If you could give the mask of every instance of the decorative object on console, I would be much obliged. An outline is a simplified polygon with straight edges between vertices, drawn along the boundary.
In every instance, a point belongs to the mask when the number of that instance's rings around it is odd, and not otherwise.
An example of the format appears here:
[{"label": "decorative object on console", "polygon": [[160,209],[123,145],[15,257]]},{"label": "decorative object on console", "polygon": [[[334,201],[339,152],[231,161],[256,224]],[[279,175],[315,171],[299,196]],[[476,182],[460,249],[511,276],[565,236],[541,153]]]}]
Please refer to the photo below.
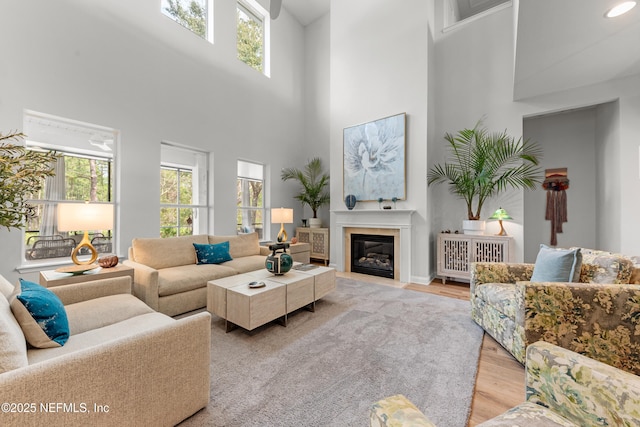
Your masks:
[{"label": "decorative object on console", "polygon": [[505,131],[490,133],[479,120],[473,129],[464,129],[454,134],[446,133],[444,139],[448,143],[449,153],[448,160],[431,168],[427,175],[428,186],[435,183],[447,183],[451,193],[463,199],[466,203],[468,220],[479,220],[484,202],[489,198],[495,196],[509,187],[516,189],[535,189],[537,183],[542,182],[542,169],[538,166],[542,151],[538,144],[522,138],[515,139]]},{"label": "decorative object on console", "polygon": [[291,242],[292,244],[296,244],[298,243],[298,239],[295,235],[294,237],[292,237]]},{"label": "decorative object on console", "polygon": [[500,208],[495,211],[491,217],[488,218],[491,220],[498,220],[499,222],[500,228],[500,232],[496,235],[502,236],[506,236],[507,234],[503,226],[502,220],[509,220],[513,219],[506,211],[506,210],[500,207]]},{"label": "decorative object on console", "polygon": [[309,221],[311,227],[321,227],[321,220],[317,218],[317,210],[321,207],[330,203],[330,195],[327,189],[330,177],[328,173],[324,172],[321,158],[316,157],[310,160],[306,165],[303,171],[296,168],[286,168],[281,171],[281,178],[284,182],[290,179],[296,179],[302,186],[302,190],[295,196],[303,205],[309,205],[313,213],[313,218]]},{"label": "decorative object on console", "polygon": [[277,237],[277,242],[286,242],[288,236],[284,227],[285,223],[289,224],[293,223],[293,209],[287,208],[271,208],[271,224],[281,223],[281,227]]},{"label": "decorative object on console", "polygon": [[373,201],[383,198],[389,199],[395,195],[401,195],[400,199],[405,198],[406,192],[405,143],[406,123],[406,112],[366,123],[345,128],[343,132],[343,195],[353,194],[361,201]]},{"label": "decorative object on console", "polygon": [[101,256],[98,260],[98,265],[103,268],[111,268],[115,267],[118,263],[119,259],[116,255],[112,254]]},{"label": "decorative object on console", "polygon": [[[265,261],[265,268],[270,272],[276,275],[282,275],[290,271],[293,265],[293,259],[290,255],[286,253],[286,249],[290,247],[288,243],[279,243],[268,246],[271,251],[272,249],[272,254],[268,256]],[[284,252],[279,252],[281,250]]]},{"label": "decorative object on console", "polygon": [[[113,206],[109,204],[93,203],[85,202],[83,203],[59,203],[57,211],[58,220],[57,221],[59,231],[84,231],[84,236],[78,245],[71,254],[72,261],[77,265],[88,265],[93,263],[97,259],[98,255],[97,251],[90,242],[88,235],[88,230],[111,230],[113,227]],[[78,260],[77,255],[83,247],[87,247],[91,253],[91,258],[86,261],[82,261]]]},{"label": "decorative object on console", "polygon": [[545,179],[542,186],[547,192],[547,199],[546,204],[545,219],[551,221],[551,232],[550,245],[553,246],[557,245],[557,233],[562,233],[563,229],[562,226],[563,222],[567,222],[567,204],[566,191],[569,187],[569,180],[567,176],[567,168],[558,168],[554,169],[545,169]]},{"label": "decorative object on console", "polygon": [[348,209],[349,210],[353,210],[355,206],[357,201],[356,196],[352,194],[348,194],[345,198],[345,204]]}]

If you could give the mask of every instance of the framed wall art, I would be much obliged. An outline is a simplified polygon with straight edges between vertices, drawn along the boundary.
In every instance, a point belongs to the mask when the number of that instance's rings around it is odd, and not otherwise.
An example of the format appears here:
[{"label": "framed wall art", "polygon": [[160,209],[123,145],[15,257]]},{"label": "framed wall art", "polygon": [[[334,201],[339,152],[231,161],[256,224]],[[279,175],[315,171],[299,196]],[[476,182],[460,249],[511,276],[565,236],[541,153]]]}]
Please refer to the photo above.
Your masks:
[{"label": "framed wall art", "polygon": [[358,201],[376,201],[380,198],[390,200],[395,197],[399,200],[406,199],[406,177],[405,162],[406,140],[405,134],[406,128],[406,112],[370,122],[345,128],[343,132],[343,195],[355,195]]}]

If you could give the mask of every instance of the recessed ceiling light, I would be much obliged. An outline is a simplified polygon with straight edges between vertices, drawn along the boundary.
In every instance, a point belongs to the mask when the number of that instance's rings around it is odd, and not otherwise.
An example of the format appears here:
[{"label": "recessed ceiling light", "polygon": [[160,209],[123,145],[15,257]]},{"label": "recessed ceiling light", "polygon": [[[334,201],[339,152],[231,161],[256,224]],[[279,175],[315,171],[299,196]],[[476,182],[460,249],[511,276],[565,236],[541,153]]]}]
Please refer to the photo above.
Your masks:
[{"label": "recessed ceiling light", "polygon": [[628,12],[636,6],[637,2],[635,1],[625,1],[613,7],[606,12],[605,17],[611,18],[616,17]]}]

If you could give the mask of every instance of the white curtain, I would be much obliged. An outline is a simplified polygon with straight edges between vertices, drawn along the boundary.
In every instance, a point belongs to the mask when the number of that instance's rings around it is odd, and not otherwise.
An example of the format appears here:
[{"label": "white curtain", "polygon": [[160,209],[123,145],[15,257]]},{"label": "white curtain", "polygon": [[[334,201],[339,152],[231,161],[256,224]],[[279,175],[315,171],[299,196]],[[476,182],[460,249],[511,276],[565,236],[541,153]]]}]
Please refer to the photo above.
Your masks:
[{"label": "white curtain", "polygon": [[[62,155],[56,162],[54,170],[56,175],[45,178],[45,199],[48,201],[55,201],[64,200],[65,196],[65,167],[64,158]],[[42,213],[41,223],[39,233],[40,236],[50,236],[58,234],[57,225],[56,204],[45,204]]]}]

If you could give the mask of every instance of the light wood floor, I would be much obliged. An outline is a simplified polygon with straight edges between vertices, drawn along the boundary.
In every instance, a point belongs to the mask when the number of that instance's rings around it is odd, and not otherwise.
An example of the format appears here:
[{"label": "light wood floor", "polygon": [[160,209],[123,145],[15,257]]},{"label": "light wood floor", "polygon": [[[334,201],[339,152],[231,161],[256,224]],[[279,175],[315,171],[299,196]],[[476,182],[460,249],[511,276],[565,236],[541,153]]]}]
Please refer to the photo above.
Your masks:
[{"label": "light wood floor", "polygon": [[[486,333],[483,339],[470,417],[468,426],[473,427],[500,414],[525,400],[525,383],[523,366],[512,357],[506,350]],[[439,279],[434,280],[429,286],[414,284],[404,284],[388,279],[354,273],[344,273],[338,272],[338,276],[376,283],[465,300],[469,300],[469,284],[448,281],[443,285]]]}]

